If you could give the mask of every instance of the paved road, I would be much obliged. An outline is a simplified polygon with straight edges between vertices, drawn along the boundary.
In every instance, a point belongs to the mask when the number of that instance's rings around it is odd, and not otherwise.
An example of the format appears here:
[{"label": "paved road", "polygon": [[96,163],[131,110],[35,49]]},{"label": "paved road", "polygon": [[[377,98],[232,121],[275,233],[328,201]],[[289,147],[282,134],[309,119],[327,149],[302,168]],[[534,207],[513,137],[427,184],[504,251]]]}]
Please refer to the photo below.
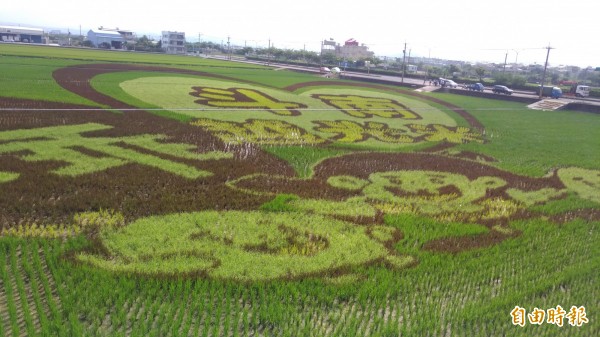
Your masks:
[{"label": "paved road", "polygon": [[[343,71],[341,75],[342,78],[347,78],[368,81],[379,81],[386,82],[391,84],[411,86],[418,88],[428,85],[421,79],[417,79],[406,77],[402,78],[398,76],[383,75],[375,74],[367,74],[360,72]],[[311,73],[317,74],[321,73],[319,68],[276,63],[271,62],[267,64],[265,61],[258,61],[246,60],[245,58],[233,57],[230,61],[254,64],[273,67],[277,69],[286,69]],[[592,98],[582,98],[563,96],[562,100],[568,100],[574,102],[579,102],[585,104],[600,105],[600,99]],[[532,91],[514,91],[513,96],[517,97],[530,98],[534,99],[538,96]],[[228,60],[227,56],[211,55],[207,57],[223,60]],[[490,87],[486,87],[484,92],[491,93],[493,89]],[[463,90],[467,89],[457,88]]]}]

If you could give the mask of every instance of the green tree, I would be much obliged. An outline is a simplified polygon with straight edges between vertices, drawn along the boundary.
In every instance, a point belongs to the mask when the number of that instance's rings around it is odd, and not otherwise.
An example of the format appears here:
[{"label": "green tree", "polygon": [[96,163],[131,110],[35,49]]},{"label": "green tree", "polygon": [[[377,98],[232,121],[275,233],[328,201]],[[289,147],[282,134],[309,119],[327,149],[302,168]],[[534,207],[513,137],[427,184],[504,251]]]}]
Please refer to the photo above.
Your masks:
[{"label": "green tree", "polygon": [[482,81],[483,83],[483,78],[485,75],[485,69],[482,67],[477,67],[475,70],[475,72],[477,75],[481,83]]},{"label": "green tree", "polygon": [[436,77],[439,77],[443,75],[444,71],[442,68],[433,66],[431,69],[431,74]]},{"label": "green tree", "polygon": [[448,75],[452,77],[455,77],[454,74],[460,72],[460,68],[457,66],[453,64],[449,65],[450,66],[445,67],[445,70]]},{"label": "green tree", "polygon": [[338,64],[339,60],[339,59],[335,54],[331,53],[325,53],[321,55],[321,60],[323,64]]},{"label": "green tree", "polygon": [[235,54],[242,55],[252,54],[254,51],[255,50],[251,47],[243,47],[245,48],[237,49],[235,52]]}]

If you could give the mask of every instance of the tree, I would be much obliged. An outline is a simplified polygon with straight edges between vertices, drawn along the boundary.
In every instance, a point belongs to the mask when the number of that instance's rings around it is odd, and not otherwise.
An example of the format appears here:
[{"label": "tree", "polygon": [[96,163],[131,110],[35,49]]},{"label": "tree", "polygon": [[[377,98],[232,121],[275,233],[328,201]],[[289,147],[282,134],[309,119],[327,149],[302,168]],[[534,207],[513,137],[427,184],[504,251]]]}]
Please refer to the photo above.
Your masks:
[{"label": "tree", "polygon": [[485,75],[485,69],[481,67],[477,67],[475,70],[476,73],[479,78],[480,82],[483,82],[483,78]]},{"label": "tree", "polygon": [[339,60],[334,53],[325,53],[321,55],[321,59],[323,64],[337,64]]},{"label": "tree", "polygon": [[600,71],[594,71],[588,75],[588,79],[593,86],[600,86]]},{"label": "tree", "polygon": [[526,82],[526,78],[522,76],[518,75],[510,74],[502,72],[498,72],[493,76],[495,85],[496,84],[505,85],[513,87],[520,87],[524,86]]},{"label": "tree", "polygon": [[243,55],[252,54],[254,50],[252,47],[243,47],[245,48],[238,49],[234,52],[239,55]]},{"label": "tree", "polygon": [[462,65],[462,70],[461,68],[462,76],[464,77],[471,78],[473,74],[474,70],[472,65],[467,63],[467,64]]},{"label": "tree", "polygon": [[460,70],[460,68],[457,68],[459,67],[453,64],[448,65],[445,69],[450,76],[455,77],[454,74],[459,72]]},{"label": "tree", "polygon": [[443,75],[443,69],[435,66],[431,68],[431,74],[436,77],[439,77]]}]

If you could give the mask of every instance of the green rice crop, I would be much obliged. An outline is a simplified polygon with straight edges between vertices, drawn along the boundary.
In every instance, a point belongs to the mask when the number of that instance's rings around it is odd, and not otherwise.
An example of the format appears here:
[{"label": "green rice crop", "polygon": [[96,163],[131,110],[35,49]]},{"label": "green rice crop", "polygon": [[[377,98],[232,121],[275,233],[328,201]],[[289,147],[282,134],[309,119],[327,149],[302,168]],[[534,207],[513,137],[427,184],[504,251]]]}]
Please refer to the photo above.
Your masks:
[{"label": "green rice crop", "polygon": [[488,141],[484,144],[471,143],[458,146],[459,149],[485,154],[498,160],[497,166],[512,172],[534,176],[543,176],[551,170],[559,167],[572,166],[590,169],[597,169],[600,165],[600,156],[594,155],[600,147],[600,118],[594,114],[572,111],[542,111],[527,109],[525,105],[520,103],[444,94],[435,94],[435,96],[463,107],[485,126],[484,135]]},{"label": "green rice crop", "polygon": [[[95,106],[99,106],[98,105],[64,89],[55,82],[52,76],[53,71],[63,67],[81,63],[76,61],[59,59],[47,59],[7,56],[0,56],[0,95],[2,97],[11,97],[27,99]],[[3,43],[0,47],[0,55],[9,46]]]},{"label": "green rice crop", "polygon": [[20,175],[20,174],[12,172],[6,172],[0,171],[0,183],[8,182],[17,179]]},{"label": "green rice crop", "polygon": [[[364,162],[365,172],[324,173],[325,159],[363,150],[394,152],[420,151],[438,142],[400,148],[369,139],[360,145],[332,141],[314,146],[261,145],[264,151],[287,161],[291,166],[262,167],[259,161],[272,159],[252,146],[248,158],[217,162],[232,155],[222,152],[205,153],[185,143],[171,143],[161,134],[113,137],[91,137],[84,132],[110,130],[92,117],[86,124],[9,129],[28,120],[0,110],[0,121],[9,115],[0,136],[0,336],[344,336],[517,336],[564,336],[587,337],[600,335],[598,271],[600,267],[598,183],[600,136],[598,115],[568,111],[533,111],[518,103],[434,93],[430,95],[466,108],[483,126],[482,137],[427,157],[431,160],[454,159],[476,169],[492,166],[502,169],[491,176],[441,170],[397,171],[398,162]],[[50,76],[55,69],[84,62],[132,62],[197,70],[228,76],[236,87],[252,88],[275,95],[286,93],[285,101],[310,102],[310,93],[345,94],[399,98],[416,111],[429,111],[431,120],[422,124],[429,131],[434,124],[469,127],[457,113],[431,103],[387,91],[376,94],[373,88],[307,87],[291,93],[281,89],[290,85],[315,80],[312,76],[199,58],[1,44],[0,49],[0,96],[88,105],[92,103],[59,87]],[[141,164],[136,173],[153,167],[182,176],[213,173],[189,166],[189,160],[210,160],[211,171],[218,167],[223,178],[190,181],[189,185],[205,187],[223,199],[237,198],[249,200],[225,211],[220,198],[211,210],[195,194],[184,200],[186,213],[165,214],[168,208],[135,217],[100,208],[92,199],[39,210],[34,204],[60,205],[68,195],[39,194],[32,202],[6,199],[10,188],[36,189],[36,178],[21,163],[43,166],[37,159],[62,162],[50,166],[71,180],[105,189],[99,181],[83,174],[130,162]],[[159,85],[166,78],[193,86],[201,77],[137,71],[101,75],[91,81],[96,90],[141,108],[165,107],[140,98],[119,86],[128,82],[141,84],[150,77]],[[557,307],[585,306],[589,322],[580,327],[550,324],[514,326],[509,313],[515,307],[548,309]],[[284,116],[265,111],[244,111],[244,115],[226,111],[213,119],[241,123],[265,114],[271,119],[289,123],[301,116]],[[315,181],[335,192],[324,199],[299,195]],[[531,180],[544,186],[531,190],[514,183],[516,176],[546,177]],[[44,219],[56,209],[67,223],[36,224],[28,219]],[[476,245],[450,252],[439,248],[439,243],[472,243]],[[285,182],[299,191],[297,195],[279,194]],[[313,117],[295,124],[314,132]],[[412,198],[414,203],[393,213],[387,210]],[[246,168],[254,164],[269,172],[259,174]],[[163,116],[190,122],[175,111]],[[453,158],[493,157],[495,162]],[[71,184],[68,193],[77,196],[80,186]],[[197,99],[185,92],[185,105]],[[171,102],[157,90],[155,99]],[[371,163],[385,169],[371,172]],[[268,186],[253,184],[253,180],[269,182]],[[48,231],[54,235],[26,235]],[[477,245],[491,237],[499,240]],[[160,195],[167,203],[172,195]]]},{"label": "green rice crop", "polygon": [[312,176],[314,167],[324,159],[342,155],[350,151],[331,148],[326,148],[307,146],[264,146],[263,149],[267,152],[287,161],[294,169],[297,174],[300,178],[308,178]]},{"label": "green rice crop", "polygon": [[328,269],[348,268],[375,260],[387,254],[382,244],[367,237],[362,228],[343,222],[314,215],[310,216],[297,213],[230,212],[222,213],[212,211],[165,216],[142,219],[116,231],[106,231],[101,235],[103,244],[112,257],[108,261],[101,257],[85,254],[78,255],[79,260],[108,270],[130,272],[149,275],[203,273],[218,279],[231,279],[245,281],[267,280],[277,278],[294,278],[304,274],[324,272]]}]

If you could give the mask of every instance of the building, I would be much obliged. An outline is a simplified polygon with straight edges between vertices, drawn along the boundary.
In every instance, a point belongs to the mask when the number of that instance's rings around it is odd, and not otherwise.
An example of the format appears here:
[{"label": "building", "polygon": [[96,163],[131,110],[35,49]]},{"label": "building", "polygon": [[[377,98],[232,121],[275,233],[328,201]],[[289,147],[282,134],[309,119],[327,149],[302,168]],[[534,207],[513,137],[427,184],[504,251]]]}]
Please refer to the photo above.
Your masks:
[{"label": "building", "polygon": [[114,28],[108,28],[101,26],[97,29],[100,31],[107,31],[118,32],[126,41],[127,42],[135,42],[136,38],[136,34],[134,32],[127,30],[119,29],[118,27],[113,29]]},{"label": "building", "polygon": [[345,41],[344,45],[339,47],[338,57],[346,59],[355,61],[361,59],[365,59],[374,57],[374,52],[369,51],[367,46],[363,44],[359,45],[358,41],[352,39],[348,39],[350,40]]},{"label": "building", "polygon": [[87,34],[87,39],[96,47],[102,47],[103,43],[106,46],[110,46],[111,49],[123,49],[124,44],[126,41],[120,33],[115,31],[95,30],[90,29]]},{"label": "building", "polygon": [[335,54],[336,50],[336,42],[335,42],[332,37],[330,40],[326,40],[322,41],[321,46],[321,54],[327,53],[331,53]]},{"label": "building", "polygon": [[345,41],[344,45],[336,44],[334,40],[332,39],[322,41],[321,48],[321,54],[330,53],[334,53],[336,57],[354,61],[362,59],[372,58],[375,54],[367,49],[369,48],[365,44],[360,45],[359,42],[354,39],[350,39]]},{"label": "building", "polygon": [[43,43],[43,37],[44,33],[42,29],[25,27],[9,26],[0,26],[0,41],[5,42],[37,43]]},{"label": "building", "polygon": [[161,42],[162,49],[168,54],[186,54],[185,37],[185,32],[162,31]]}]

